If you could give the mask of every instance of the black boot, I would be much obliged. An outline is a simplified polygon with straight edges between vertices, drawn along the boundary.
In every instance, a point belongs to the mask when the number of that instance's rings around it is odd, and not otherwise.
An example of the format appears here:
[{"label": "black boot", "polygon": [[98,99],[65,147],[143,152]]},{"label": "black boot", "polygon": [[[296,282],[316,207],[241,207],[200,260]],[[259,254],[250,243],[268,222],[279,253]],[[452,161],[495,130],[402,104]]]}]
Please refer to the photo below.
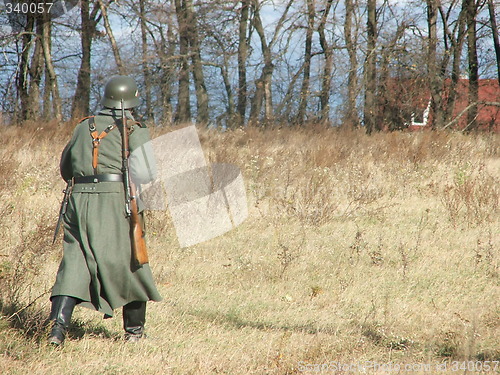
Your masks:
[{"label": "black boot", "polygon": [[52,330],[49,336],[49,343],[53,345],[58,346],[62,345],[65,339],[67,331],[71,318],[74,308],[77,302],[77,299],[67,296],[56,296],[52,298],[52,307],[50,317],[49,319],[53,322]]},{"label": "black boot", "polygon": [[146,309],[146,302],[142,301],[135,301],[123,306],[123,327],[125,331],[125,340],[133,342],[139,341],[141,338],[145,337],[144,330],[145,319]]}]

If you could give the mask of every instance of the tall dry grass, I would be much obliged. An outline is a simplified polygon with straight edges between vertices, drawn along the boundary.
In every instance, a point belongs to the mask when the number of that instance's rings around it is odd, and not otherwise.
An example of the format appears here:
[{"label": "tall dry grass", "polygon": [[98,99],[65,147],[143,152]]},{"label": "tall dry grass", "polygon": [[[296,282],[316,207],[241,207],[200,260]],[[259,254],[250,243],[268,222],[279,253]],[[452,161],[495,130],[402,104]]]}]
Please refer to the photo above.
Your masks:
[{"label": "tall dry grass", "polygon": [[[478,366],[500,360],[499,217],[500,142],[497,134],[464,135],[450,132],[388,133],[366,136],[363,132],[323,128],[241,129],[224,132],[200,130],[200,136],[208,161],[232,163],[240,167],[244,176],[249,204],[249,217],[242,225],[225,235],[189,248],[179,248],[168,212],[147,212],[151,266],[165,301],[148,305],[147,329],[151,338],[134,346],[121,341],[121,312],[113,320],[104,320],[94,312],[77,308],[67,344],[60,350],[54,350],[45,344],[49,308],[48,297],[61,254],[61,238],[54,247],[50,244],[64,182],[58,177],[58,157],[71,131],[48,124],[43,127],[4,128],[0,156],[0,284],[0,372],[10,374],[34,373],[39,374],[292,374],[318,371],[320,363],[331,365],[326,373],[349,373],[346,368],[334,371],[334,363],[345,365],[372,364],[364,373],[386,373],[390,370],[376,364],[415,364],[413,373],[430,373],[424,364],[446,364],[446,373],[456,373],[451,366],[467,361]],[[155,136],[171,129],[151,129]]]}]

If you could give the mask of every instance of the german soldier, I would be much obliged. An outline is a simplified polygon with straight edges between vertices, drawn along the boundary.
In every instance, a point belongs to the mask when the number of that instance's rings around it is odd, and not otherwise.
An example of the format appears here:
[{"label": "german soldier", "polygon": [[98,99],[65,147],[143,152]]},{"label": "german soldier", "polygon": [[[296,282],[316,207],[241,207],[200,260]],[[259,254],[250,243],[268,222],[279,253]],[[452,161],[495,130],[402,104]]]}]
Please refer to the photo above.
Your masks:
[{"label": "german soldier", "polygon": [[[63,218],[64,228],[64,239],[63,256],[51,294],[52,305],[50,319],[53,323],[48,342],[57,346],[63,343],[75,305],[91,308],[103,313],[105,318],[112,317],[115,309],[123,306],[123,324],[126,340],[137,341],[144,336],[146,301],[160,301],[161,297],[156,288],[149,264],[137,265],[131,257],[130,224],[126,214],[124,186],[122,171],[122,143],[121,132],[125,130],[121,124],[122,103],[128,123],[134,123],[129,132],[129,152],[145,147],[150,139],[148,129],[133,121],[132,111],[139,103],[137,86],[132,78],[125,76],[115,76],[106,83],[101,103],[104,107],[96,116],[87,118],[77,125],[71,139],[63,151],[60,163],[60,171],[63,179],[72,181],[73,187]],[[149,183],[156,175],[154,159],[146,157],[136,161],[136,166],[131,166],[130,172],[136,183]]]}]

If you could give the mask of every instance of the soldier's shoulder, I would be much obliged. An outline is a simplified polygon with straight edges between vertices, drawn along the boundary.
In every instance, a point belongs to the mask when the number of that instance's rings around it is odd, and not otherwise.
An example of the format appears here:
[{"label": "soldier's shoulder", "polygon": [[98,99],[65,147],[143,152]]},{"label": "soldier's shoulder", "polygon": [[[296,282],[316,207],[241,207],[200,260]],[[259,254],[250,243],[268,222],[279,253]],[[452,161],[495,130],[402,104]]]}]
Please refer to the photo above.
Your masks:
[{"label": "soldier's shoulder", "polygon": [[88,124],[91,119],[92,119],[93,122],[93,116],[89,116],[81,118],[77,121],[75,126],[74,127],[73,131],[76,133],[78,133],[83,127],[88,128]]},{"label": "soldier's shoulder", "polygon": [[141,134],[144,133],[149,133],[146,124],[142,123],[138,121],[134,120],[131,124],[131,134],[132,134],[137,131],[137,132]]},{"label": "soldier's shoulder", "polygon": [[139,121],[134,121],[133,127],[134,126],[136,126],[140,128],[147,128],[147,124]]},{"label": "soldier's shoulder", "polygon": [[96,116],[87,116],[82,118],[77,121],[77,125],[88,122],[89,121],[94,120]]},{"label": "soldier's shoulder", "polygon": [[79,129],[83,127],[88,127],[89,122],[94,122],[95,120],[95,116],[87,116],[82,118],[77,121],[75,126],[75,130]]}]

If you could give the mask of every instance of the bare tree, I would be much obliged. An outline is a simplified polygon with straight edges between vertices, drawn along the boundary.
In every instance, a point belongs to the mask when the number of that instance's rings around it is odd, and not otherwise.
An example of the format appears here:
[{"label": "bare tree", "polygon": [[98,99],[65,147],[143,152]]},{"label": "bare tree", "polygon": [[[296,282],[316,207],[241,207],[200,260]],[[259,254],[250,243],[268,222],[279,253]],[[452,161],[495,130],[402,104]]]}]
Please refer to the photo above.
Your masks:
[{"label": "bare tree", "polygon": [[45,78],[44,111],[44,118],[50,118],[50,97],[52,97],[52,103],[53,115],[56,120],[61,121],[62,119],[62,106],[57,79],[56,71],[52,62],[51,41],[51,27],[50,16],[47,12],[41,15],[43,18],[41,39],[45,65]]},{"label": "bare tree", "polygon": [[146,111],[146,117],[149,119],[154,120],[154,113],[152,109],[151,90],[152,86],[151,73],[149,65],[148,48],[148,29],[146,19],[146,8],[147,0],[139,0],[139,15],[140,19],[141,39],[142,65],[142,70],[144,79]]},{"label": "bare tree", "polygon": [[479,73],[477,49],[476,16],[477,18],[478,5],[475,0],[463,0],[466,4],[465,8],[468,10],[466,11],[467,17],[467,34],[468,56],[469,79],[468,90],[468,100],[471,107],[467,115],[467,129],[470,130],[477,128],[477,120],[478,108],[477,104],[478,100],[479,82]]},{"label": "bare tree", "polygon": [[382,45],[380,55],[381,65],[379,69],[378,92],[375,101],[377,110],[376,113],[376,130],[392,130],[401,129],[404,124],[397,115],[393,114],[395,108],[388,104],[392,101],[401,106],[403,101],[391,97],[398,95],[393,89],[393,81],[390,75],[390,63],[400,40],[403,36],[408,26],[405,21],[401,22],[397,21],[397,27],[393,35]]},{"label": "bare tree", "polygon": [[272,49],[277,40],[280,33],[287,19],[288,12],[295,0],[290,0],[286,3],[285,8],[275,27],[273,36],[268,43],[260,14],[260,5],[258,0],[252,0],[252,4],[254,15],[252,23],[259,37],[264,62],[260,78],[256,80],[256,86],[251,108],[250,119],[250,123],[256,123],[262,108],[262,103],[264,100],[264,123],[272,122],[273,118],[272,83],[272,78],[274,67]]},{"label": "bare tree", "polygon": [[310,94],[310,77],[312,53],[312,41],[315,24],[315,0],[306,0],[306,10],[307,20],[304,56],[303,71],[303,78],[300,93],[298,112],[296,118],[296,123],[300,125],[304,123],[308,99]]},{"label": "bare tree", "polygon": [[324,65],[321,83],[322,81],[320,96],[320,118],[324,121],[328,120],[330,109],[329,101],[330,103],[330,96],[332,77],[333,53],[333,46],[329,44],[325,34],[325,28],[332,6],[333,0],[326,0],[325,8],[322,12],[321,18],[319,22],[318,29],[319,39],[324,57]]},{"label": "bare tree", "polygon": [[175,0],[175,7],[179,29],[179,49],[181,65],[179,73],[178,86],[178,101],[174,121],[182,123],[191,121],[190,97],[189,82],[189,66],[188,62],[189,54],[189,29],[186,6],[187,5],[185,0]]},{"label": "bare tree", "polygon": [[248,40],[247,35],[249,16],[250,0],[242,0],[241,5],[239,21],[238,40],[238,99],[237,110],[239,117],[238,121],[239,125],[243,125],[246,116],[247,96],[247,82],[246,69],[248,50]]},{"label": "bare tree", "polygon": [[[455,4],[451,3],[446,12],[441,4],[438,4],[445,34],[445,52],[442,67],[442,71],[443,75],[447,64],[448,56],[453,57],[451,75],[451,82],[446,86],[447,96],[446,106],[444,110],[444,123],[448,123],[452,120],[451,118],[454,110],[457,93],[456,87],[457,87],[460,76],[460,68],[463,46],[465,41],[466,9],[462,6],[457,20],[454,24],[453,29],[450,29],[450,14],[451,14]],[[448,40],[451,44],[451,48],[448,48]]]},{"label": "bare tree", "polygon": [[229,69],[230,71],[230,61],[232,53],[231,49],[223,35],[222,35],[216,30],[210,35],[216,42],[217,46],[220,50],[222,52],[220,57],[221,63],[205,61],[203,65],[211,66],[219,68],[223,83],[227,100],[226,109],[225,113],[220,115],[216,118],[217,126],[222,125],[222,120],[226,118],[226,126],[232,128],[244,125],[243,124],[243,120],[239,114],[235,115],[235,107],[233,91],[231,83]]},{"label": "bare tree", "polygon": [[113,53],[118,71],[119,74],[123,75],[127,74],[123,64],[120,54],[120,52],[110,24],[109,19],[107,12],[107,7],[114,1],[111,0],[109,5],[104,4],[103,0],[97,0],[101,13],[105,29],[108,36]]},{"label": "bare tree", "polygon": [[[163,113],[163,122],[169,124],[173,121],[178,121],[178,114],[186,115],[189,111],[186,113],[179,113],[179,105],[174,113],[173,104],[175,84],[179,77],[177,70],[177,65],[183,63],[182,56],[175,56],[176,48],[179,44],[179,39],[176,34],[173,17],[176,12],[175,2],[169,1],[161,7],[152,8],[146,23],[144,24],[151,40],[153,49],[151,65],[157,68],[151,70],[151,81],[157,81],[158,92],[157,94],[158,110],[155,112]],[[187,72],[187,83],[189,84],[189,72]],[[189,98],[189,86],[187,87],[187,98]],[[187,101],[188,109],[189,107],[189,99]]]},{"label": "bare tree", "polygon": [[376,51],[377,29],[376,0],[367,0],[367,47],[365,63],[365,91],[364,114],[364,121],[367,133],[371,134],[373,130],[376,130],[376,110],[375,106],[376,84],[377,80],[376,71]]},{"label": "bare tree", "polygon": [[31,65],[29,69],[30,79],[30,88],[26,103],[27,104],[26,113],[28,114],[26,119],[36,119],[39,115],[40,105],[41,81],[44,68],[43,33],[43,14],[35,15],[36,27],[36,34],[34,38],[35,45],[31,61]]},{"label": "bare tree", "polygon": [[[189,73],[192,72],[197,102],[197,122],[200,124],[208,124],[209,118],[208,96],[204,77],[197,21],[192,0],[175,0],[175,5],[179,28],[179,43],[180,49],[181,69],[179,73],[179,98],[175,121],[182,122],[190,121],[191,115],[189,96]],[[191,59],[191,66],[188,64]]]},{"label": "bare tree", "polygon": [[81,64],[78,72],[77,83],[73,100],[71,113],[73,118],[79,118],[89,113],[91,73],[91,61],[92,39],[95,33],[97,25],[100,19],[99,10],[99,5],[95,5],[91,12],[90,7],[90,0],[81,0],[80,4],[81,20],[81,54],[82,52]]},{"label": "bare tree", "polygon": [[497,23],[495,15],[495,6],[492,0],[488,0],[488,6],[492,35],[494,46],[496,56],[496,60],[498,80],[500,86],[500,44],[499,35]]},{"label": "bare tree", "polygon": [[430,86],[432,101],[432,107],[434,114],[433,127],[441,128],[444,124],[444,113],[442,104],[443,100],[442,95],[442,79],[440,74],[440,70],[438,66],[437,55],[437,45],[438,41],[437,32],[437,21],[438,9],[436,0],[426,0],[427,6],[428,43],[427,52],[427,68],[430,82]]},{"label": "bare tree", "polygon": [[189,43],[192,62],[192,69],[197,101],[197,123],[203,125],[209,124],[209,115],[208,96],[204,77],[202,60],[201,55],[201,49],[199,39],[197,21],[192,0],[185,0],[186,19],[188,27],[188,33]]},{"label": "bare tree", "polygon": [[355,5],[353,0],[345,0],[345,14],[344,29],[345,43],[349,58],[349,66],[347,82],[347,86],[348,92],[347,97],[346,110],[344,119],[344,123],[348,126],[353,127],[358,127],[360,121],[356,107],[356,101],[358,88],[357,69],[358,65],[357,58],[357,44],[353,36],[352,29],[352,25],[354,14]]},{"label": "bare tree", "polygon": [[272,75],[274,68],[270,44],[267,43],[264,27],[261,20],[260,13],[260,8],[258,0],[253,0],[252,3],[254,14],[253,21],[253,25],[260,38],[261,47],[264,60],[264,64],[261,76],[256,82],[255,93],[252,102],[250,117],[250,122],[255,123],[261,111],[263,98],[266,100],[265,107],[265,123],[272,119],[272,107],[271,84]]},{"label": "bare tree", "polygon": [[[164,115],[169,121],[173,116],[173,107],[172,103],[173,93],[173,88],[176,70],[172,63],[171,59],[173,58],[175,51],[175,35],[173,29],[173,21],[168,13],[168,26],[166,32],[166,38],[162,31],[160,40],[161,42],[157,49],[162,57],[161,60],[162,71],[161,80],[161,90],[162,106]],[[163,29],[162,25],[161,29]]]},{"label": "bare tree", "polygon": [[[21,122],[32,120],[36,120],[42,116],[45,120],[53,116],[57,120],[62,120],[62,109],[56,77],[55,69],[52,62],[51,43],[51,24],[50,14],[44,13],[19,15],[16,20],[22,29],[18,36],[21,42],[21,51],[17,54],[18,60],[16,74],[17,101],[14,105],[14,120]],[[44,107],[39,108],[42,102]],[[43,88],[43,98],[41,93]]]},{"label": "bare tree", "polygon": [[18,66],[16,84],[17,82],[17,93],[20,104],[20,113],[16,107],[15,117],[17,121],[24,121],[34,119],[38,110],[39,93],[39,88],[41,76],[41,64],[43,60],[40,39],[36,37],[36,31],[40,31],[40,24],[34,15],[26,14],[24,29],[21,34],[21,51]]}]

